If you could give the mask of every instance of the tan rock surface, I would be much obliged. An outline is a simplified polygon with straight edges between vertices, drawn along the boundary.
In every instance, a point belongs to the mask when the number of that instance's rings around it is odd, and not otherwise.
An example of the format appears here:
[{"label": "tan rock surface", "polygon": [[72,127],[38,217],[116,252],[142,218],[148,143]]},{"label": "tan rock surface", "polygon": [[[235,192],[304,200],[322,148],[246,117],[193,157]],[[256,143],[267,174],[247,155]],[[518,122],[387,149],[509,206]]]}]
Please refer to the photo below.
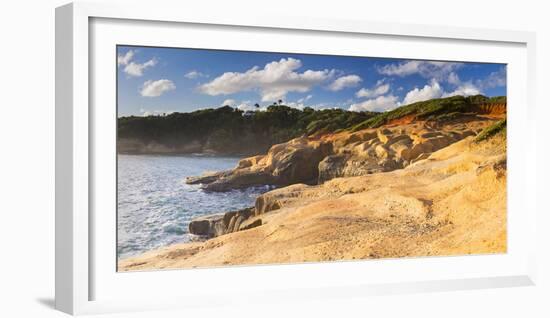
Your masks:
[{"label": "tan rock surface", "polygon": [[223,191],[265,184],[284,186],[299,183],[313,184],[322,183],[337,177],[350,177],[390,171],[402,168],[413,162],[423,159],[433,152],[465,138],[474,135],[494,122],[495,117],[466,115],[460,119],[442,124],[426,121],[417,121],[396,126],[392,125],[359,131],[353,133],[346,131],[334,134],[315,136],[305,136],[272,146],[267,154],[240,160],[236,168],[231,170],[187,179],[188,183],[201,183],[206,191]]},{"label": "tan rock surface", "polygon": [[[202,242],[178,244],[120,261],[118,266],[120,271],[219,266],[245,264],[287,263],[398,257],[492,253],[506,252],[506,189],[505,138],[497,136],[478,144],[469,137],[438,150],[431,150],[427,158],[410,164],[406,168],[383,173],[376,173],[357,177],[335,178],[320,185],[310,186],[298,184],[271,191],[257,198],[255,215],[246,221],[246,225],[255,222],[255,227],[224,235]],[[443,136],[452,138],[451,130],[459,135],[482,129],[483,123],[461,129],[451,126]],[[355,143],[364,139],[348,136],[345,142],[335,136],[330,137],[340,142],[342,147],[356,147]],[[440,136],[418,134],[414,142],[420,145]],[[258,161],[268,165],[270,160],[279,160],[277,156],[268,156]],[[392,140],[386,132],[383,138]],[[304,144],[304,140],[292,142]],[[363,134],[372,136],[368,130]],[[427,128],[418,126],[418,130]]]}]

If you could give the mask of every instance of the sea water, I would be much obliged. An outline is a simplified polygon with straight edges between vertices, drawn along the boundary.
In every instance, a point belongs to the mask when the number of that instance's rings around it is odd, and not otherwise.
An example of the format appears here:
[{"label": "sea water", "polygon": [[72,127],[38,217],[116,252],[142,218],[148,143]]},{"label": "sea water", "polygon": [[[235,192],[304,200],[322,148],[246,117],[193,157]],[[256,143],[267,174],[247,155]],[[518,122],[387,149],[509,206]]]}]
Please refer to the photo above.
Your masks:
[{"label": "sea water", "polygon": [[188,232],[189,221],[199,216],[245,208],[253,206],[256,197],[270,188],[266,186],[224,192],[204,192],[199,185],[189,185],[185,183],[185,178],[189,176],[197,176],[207,172],[226,170],[235,167],[240,158],[191,155],[184,156],[162,155],[118,155],[117,195],[117,250],[119,259],[135,255],[164,246],[176,243],[187,242],[196,238]]}]

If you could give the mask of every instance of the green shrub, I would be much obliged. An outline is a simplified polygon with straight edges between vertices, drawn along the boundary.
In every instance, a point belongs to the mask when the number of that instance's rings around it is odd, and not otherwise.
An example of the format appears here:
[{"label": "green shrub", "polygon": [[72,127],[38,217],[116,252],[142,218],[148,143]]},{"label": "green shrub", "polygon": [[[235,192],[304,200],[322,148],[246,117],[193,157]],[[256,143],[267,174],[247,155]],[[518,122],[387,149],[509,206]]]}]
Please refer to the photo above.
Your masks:
[{"label": "green shrub", "polygon": [[477,135],[474,141],[476,142],[480,142],[488,139],[500,133],[504,134],[505,137],[506,135],[506,119],[503,119],[486,128],[481,132]]}]

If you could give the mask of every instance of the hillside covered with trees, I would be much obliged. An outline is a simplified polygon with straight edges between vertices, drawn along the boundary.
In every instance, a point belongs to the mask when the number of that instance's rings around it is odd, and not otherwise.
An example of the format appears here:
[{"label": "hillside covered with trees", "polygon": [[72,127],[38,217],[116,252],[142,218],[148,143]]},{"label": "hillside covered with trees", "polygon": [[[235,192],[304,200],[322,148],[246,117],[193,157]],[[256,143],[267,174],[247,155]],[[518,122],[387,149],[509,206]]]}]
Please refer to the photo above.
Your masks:
[{"label": "hillside covered with trees", "polygon": [[186,113],[172,113],[168,115],[143,117],[137,116],[122,117],[118,119],[118,153],[201,153],[224,154],[253,154],[266,152],[270,146],[305,134],[328,133],[354,126],[378,114],[373,112],[352,112],[339,109],[331,109],[317,110],[307,107],[302,110],[282,105],[273,105],[268,107],[266,111],[246,112],[227,106],[214,109],[207,109]]},{"label": "hillside covered with trees", "polygon": [[421,120],[431,120],[436,121],[451,120],[464,114],[482,112],[480,106],[486,104],[506,104],[506,97],[494,97],[490,98],[480,95],[466,97],[457,96],[429,100],[399,107],[391,111],[381,113],[373,112],[354,112],[337,108],[318,110],[308,107],[302,110],[282,105],[271,105],[264,111],[246,112],[227,106],[214,109],[205,109],[187,113],[172,113],[167,115],[149,116],[132,116],[118,118],[118,141],[117,145],[119,153],[198,153],[250,155],[264,153],[274,144],[278,144],[303,135],[323,134],[347,130],[356,131],[368,128],[375,128],[406,116]]}]

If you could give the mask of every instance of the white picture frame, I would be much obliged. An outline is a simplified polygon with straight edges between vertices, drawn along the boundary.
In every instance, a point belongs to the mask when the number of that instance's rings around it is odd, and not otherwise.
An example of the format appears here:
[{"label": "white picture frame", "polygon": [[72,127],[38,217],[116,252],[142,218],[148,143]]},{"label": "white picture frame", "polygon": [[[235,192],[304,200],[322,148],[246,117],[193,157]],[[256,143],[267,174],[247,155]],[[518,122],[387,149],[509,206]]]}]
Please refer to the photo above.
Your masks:
[{"label": "white picture frame", "polygon": [[[535,154],[534,96],[535,66],[535,34],[528,32],[475,29],[361,21],[302,19],[275,16],[235,15],[228,16],[209,12],[189,12],[183,5],[157,7],[154,11],[144,5],[117,6],[115,1],[109,4],[95,4],[80,2],[56,8],[56,259],[56,308],[69,314],[80,314],[222,304],[229,304],[243,297],[255,302],[275,302],[414,292],[522,286],[535,284],[535,194],[536,180],[536,166],[524,164],[521,172],[517,170],[521,162],[511,159]],[[170,43],[170,30],[182,25],[211,28],[214,33],[223,28],[243,28],[266,32],[283,32],[287,34],[303,32],[316,32],[316,36],[373,37],[392,37],[399,41],[449,42],[456,46],[480,46],[492,44],[514,47],[518,53],[511,58],[516,84],[508,86],[521,92],[509,101],[510,105],[524,103],[526,107],[509,112],[509,141],[510,169],[516,169],[509,179],[509,195],[519,193],[518,198],[511,198],[509,209],[522,211],[525,220],[509,219],[518,228],[508,240],[521,236],[521,253],[510,253],[506,256],[479,256],[346,262],[326,264],[312,264],[238,267],[230,269],[207,269],[150,273],[116,273],[104,276],[95,262],[103,255],[95,252],[101,242],[91,238],[95,228],[102,225],[90,214],[96,204],[91,194],[96,184],[94,160],[97,150],[94,143],[110,136],[101,136],[93,129],[96,124],[91,87],[95,85],[92,76],[104,76],[92,69],[101,63],[92,64],[94,49],[90,44],[100,35],[92,25],[100,19],[125,23],[137,21],[143,25],[163,23],[160,27],[166,29],[166,35],[157,35]],[[256,281],[233,289],[205,290],[191,294],[177,294],[172,298],[147,296],[135,302],[137,295],[117,298],[115,292],[107,298],[98,295],[108,289],[115,291],[118,284],[131,291],[133,281],[156,287],[169,280],[195,277],[197,279],[225,279],[234,284],[244,272],[260,279],[268,274],[275,279],[260,284]],[[363,273],[364,279],[354,279],[351,275],[333,276],[342,272],[354,274]],[[503,264],[501,271],[485,269],[483,265]],[[491,61],[492,57],[472,56],[467,60]],[[296,275],[293,282],[281,282],[282,275]],[[97,289],[95,279],[110,280],[101,284],[109,288]],[[426,263],[432,269],[428,275],[421,272]],[[106,45],[111,45],[121,39],[113,36]],[[404,279],[411,273],[416,273],[412,279]],[[369,274],[364,274],[365,266],[369,266]],[[315,280],[315,277],[325,277],[324,281]],[[458,275],[458,269],[463,269],[463,275]],[[140,43],[149,43],[144,37]],[[392,270],[394,279],[388,279]],[[113,275],[124,275],[114,279]]]}]

